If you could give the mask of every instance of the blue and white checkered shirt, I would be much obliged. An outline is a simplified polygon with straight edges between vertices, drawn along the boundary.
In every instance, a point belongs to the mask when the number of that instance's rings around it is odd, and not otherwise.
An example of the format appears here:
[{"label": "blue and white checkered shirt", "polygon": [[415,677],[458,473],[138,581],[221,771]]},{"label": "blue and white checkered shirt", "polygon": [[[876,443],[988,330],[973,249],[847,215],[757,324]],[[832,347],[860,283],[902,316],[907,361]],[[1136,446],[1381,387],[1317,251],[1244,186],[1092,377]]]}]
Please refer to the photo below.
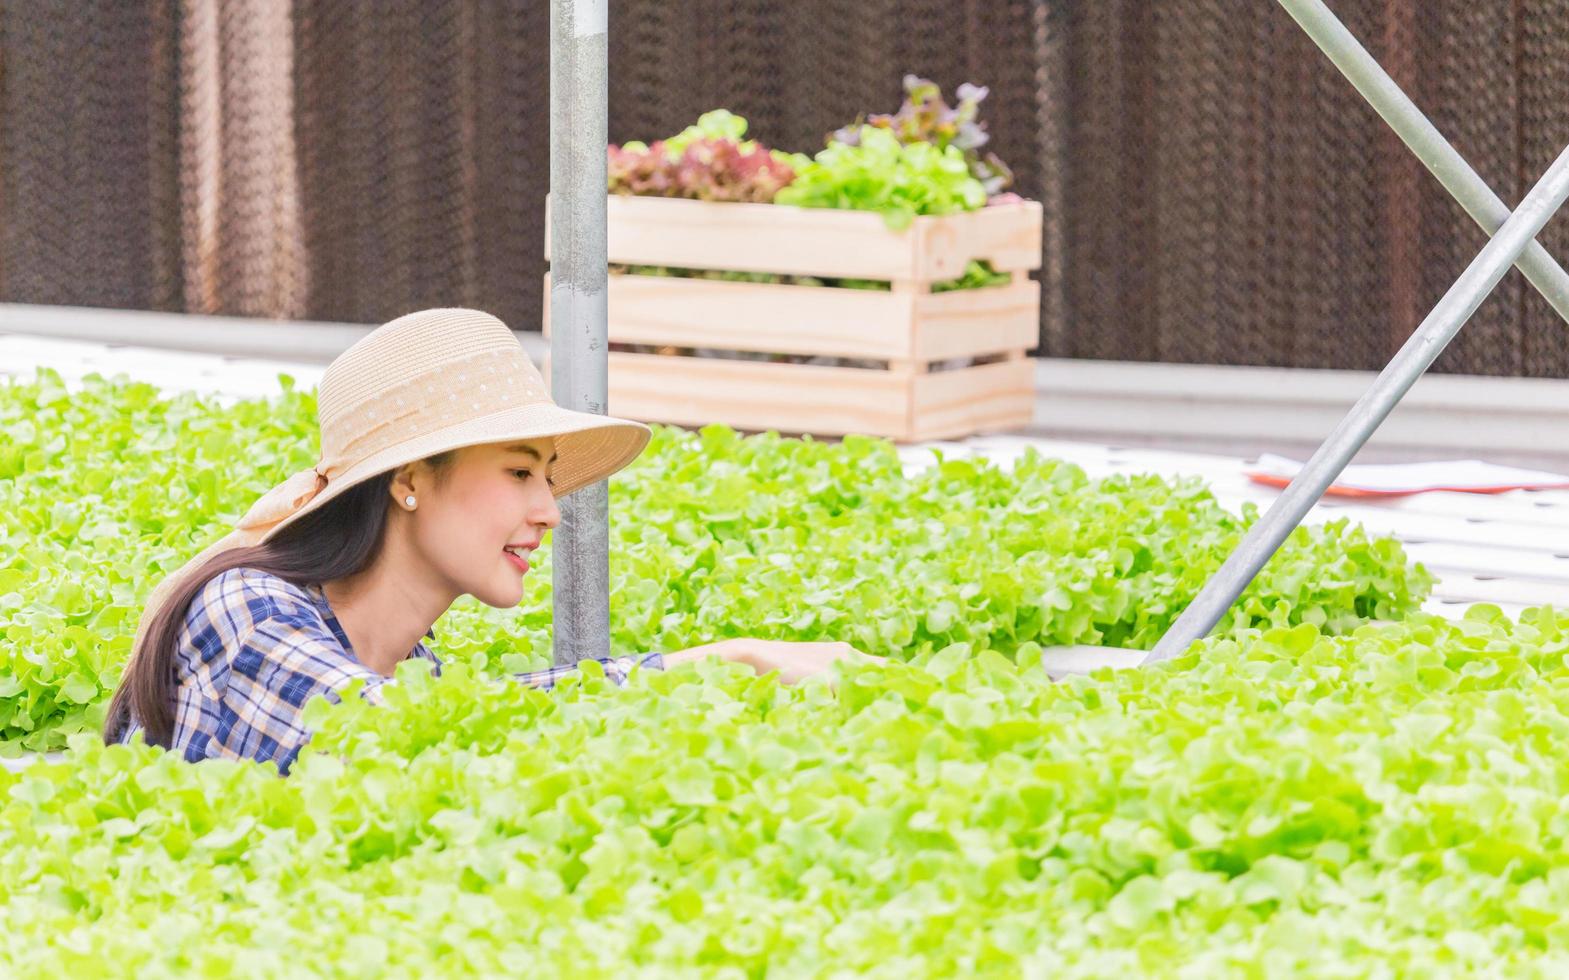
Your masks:
[{"label": "blue and white checkered shirt", "polygon": [[[193,601],[178,640],[175,724],[171,748],[192,762],[214,757],[274,760],[284,775],[311,734],[299,721],[304,703],[320,693],[338,703],[337,691],[357,677],[367,681],[360,696],[379,704],[388,678],[359,662],[320,585],[298,586],[260,569],[240,567],[213,577]],[[663,656],[654,653],[643,656],[600,659],[607,677],[620,685],[636,665],[663,670]],[[509,676],[532,685],[548,689],[575,664]],[[431,660],[439,674],[441,660],[421,640],[409,656]],[[134,718],[118,740],[127,743],[141,727]]]}]

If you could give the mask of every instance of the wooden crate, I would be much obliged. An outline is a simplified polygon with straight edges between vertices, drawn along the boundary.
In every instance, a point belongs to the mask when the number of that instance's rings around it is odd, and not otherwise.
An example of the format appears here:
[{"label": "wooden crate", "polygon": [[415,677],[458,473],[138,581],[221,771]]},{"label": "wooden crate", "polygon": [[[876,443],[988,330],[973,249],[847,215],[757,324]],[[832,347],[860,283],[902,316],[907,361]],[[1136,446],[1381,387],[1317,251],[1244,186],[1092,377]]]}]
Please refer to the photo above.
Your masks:
[{"label": "wooden crate", "polygon": [[[1038,342],[1039,285],[1028,274],[1040,265],[1041,209],[1037,202],[1009,204],[957,215],[919,218],[903,233],[890,232],[876,213],[611,195],[608,205],[608,253],[611,264],[764,272],[786,275],[888,280],[891,292],[622,274],[609,277],[609,340],[615,343],[861,359],[886,363],[886,368],[843,367],[616,351],[609,352],[609,411],[623,417],[693,426],[719,421],[744,430],[833,435],[864,433],[908,441],[1018,428],[1030,423],[1034,402],[1033,364],[1024,353]],[[971,259],[984,259],[1013,277],[1010,284],[932,294],[931,283],[959,277]],[[942,361],[983,357],[984,363],[942,370]],[[549,334],[550,276],[546,275],[545,332]]]}]

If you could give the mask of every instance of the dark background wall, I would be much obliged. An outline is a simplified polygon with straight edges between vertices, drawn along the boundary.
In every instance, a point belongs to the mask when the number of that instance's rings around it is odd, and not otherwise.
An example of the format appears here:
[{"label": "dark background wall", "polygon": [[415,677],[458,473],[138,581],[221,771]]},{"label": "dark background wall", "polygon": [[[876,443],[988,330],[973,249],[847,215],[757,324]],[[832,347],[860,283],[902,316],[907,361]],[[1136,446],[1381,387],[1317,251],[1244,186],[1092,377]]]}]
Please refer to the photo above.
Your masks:
[{"label": "dark background wall", "polygon": [[[809,152],[859,112],[895,109],[904,72],[991,87],[984,109],[996,150],[1020,175],[1019,191],[1046,204],[1041,351],[1053,356],[1349,368],[1380,367],[1486,240],[1278,6],[1266,0],[616,0],[611,5],[611,139],[669,136],[714,106],[738,111],[766,143]],[[541,0],[309,0],[245,6],[209,0],[12,0],[0,5],[0,300],[378,322],[420,306],[467,304],[492,310],[518,328],[538,326],[544,196],[548,179],[548,4]],[[1569,0],[1331,0],[1331,6],[1506,202],[1517,202],[1569,138]],[[1439,362],[1440,371],[1569,377],[1569,330],[1513,271]],[[1556,256],[1568,255],[1569,219],[1556,218],[1541,239]]]}]

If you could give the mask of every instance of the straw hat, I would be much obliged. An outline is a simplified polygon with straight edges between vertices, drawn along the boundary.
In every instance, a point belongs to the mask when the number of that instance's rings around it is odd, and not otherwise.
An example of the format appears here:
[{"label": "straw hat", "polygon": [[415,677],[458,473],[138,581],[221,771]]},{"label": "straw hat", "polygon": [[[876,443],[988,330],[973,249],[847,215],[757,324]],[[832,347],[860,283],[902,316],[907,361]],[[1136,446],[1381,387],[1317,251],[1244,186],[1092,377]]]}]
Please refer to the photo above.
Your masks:
[{"label": "straw hat", "polygon": [[448,308],[413,312],[382,325],[344,351],[326,368],[317,393],[321,454],[316,464],[289,477],[257,500],[227,536],[207,548],[158,585],[144,609],[135,642],[139,647],[144,627],[183,576],[219,551],[259,544],[364,480],[411,462],[449,450],[475,445],[554,437],[557,455],[554,496],[560,497],[604,479],[632,461],[650,441],[650,428],[638,422],[560,408],[546,392],[544,380],[513,333],[497,317],[472,309]]}]

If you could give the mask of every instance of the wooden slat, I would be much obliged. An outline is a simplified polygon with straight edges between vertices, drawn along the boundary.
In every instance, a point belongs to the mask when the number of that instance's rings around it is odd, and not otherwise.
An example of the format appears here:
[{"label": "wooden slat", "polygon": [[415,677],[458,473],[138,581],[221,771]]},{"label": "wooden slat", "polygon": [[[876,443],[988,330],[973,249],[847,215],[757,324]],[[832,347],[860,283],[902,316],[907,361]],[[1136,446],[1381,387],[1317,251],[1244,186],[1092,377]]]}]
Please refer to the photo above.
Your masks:
[{"label": "wooden slat", "polygon": [[[1038,202],[1007,204],[954,215],[917,217],[907,232],[890,232],[880,215],[872,212],[611,195],[607,201],[608,261],[613,263],[889,280],[943,280],[959,277],[971,259],[988,259],[1000,271],[1038,268],[1041,260],[1041,208]],[[549,203],[547,196],[546,259],[550,258]]]},{"label": "wooden slat", "polygon": [[[1037,343],[1039,284],[1029,280],[998,287],[933,294],[896,293],[821,287],[730,282],[658,276],[612,275],[608,285],[609,339],[614,342],[825,356],[934,361],[1029,349]],[[549,335],[550,275],[545,274],[545,335]]]},{"label": "wooden slat", "polygon": [[920,375],[914,379],[911,406],[913,425],[912,437],[919,439],[942,438],[954,435],[1019,428],[1028,423],[1033,410],[1034,374],[1032,365],[1026,361],[1006,361],[997,363]]},{"label": "wooden slat", "polygon": [[[901,438],[908,432],[908,382],[889,371],[612,352],[608,363],[609,413],[618,416],[690,426],[721,422],[743,430],[825,434],[869,433]],[[550,379],[548,356],[541,374]]]},{"label": "wooden slat", "polygon": [[[634,419],[695,426],[719,421],[744,430],[841,435],[851,433],[875,434],[902,441],[926,436],[920,433],[964,432],[1016,426],[1031,404],[1033,375],[1027,363],[1014,361],[919,375],[906,375],[885,371],[613,352],[609,356],[609,412]],[[912,411],[914,425],[924,427],[912,435]]]},{"label": "wooden slat", "polygon": [[[1038,346],[1040,295],[1040,283],[1025,279],[1005,286],[981,289],[959,290],[919,297],[915,307],[914,354],[916,358],[932,361],[1005,351],[1023,352]],[[1034,396],[1033,375],[1030,383],[1032,403]]]},{"label": "wooden slat", "polygon": [[962,275],[970,260],[987,259],[998,272],[1039,269],[1042,257],[1042,209],[1039,202],[1026,202],[988,207],[976,211],[937,217],[924,216],[916,218],[910,230],[917,240],[916,280],[934,281],[951,279]]},{"label": "wooden slat", "polygon": [[[881,279],[914,278],[917,272],[911,239],[890,232],[875,213],[792,208],[766,204],[723,203],[614,196],[608,202],[608,261],[615,263]],[[546,259],[550,257],[548,233]]]},{"label": "wooden slat", "polygon": [[[609,338],[611,342],[781,353],[809,356],[863,357],[882,360],[913,356],[912,322],[917,297],[872,291],[819,287],[731,282],[657,276],[611,275],[608,292]],[[550,277],[546,273],[546,321],[548,337]]]}]

